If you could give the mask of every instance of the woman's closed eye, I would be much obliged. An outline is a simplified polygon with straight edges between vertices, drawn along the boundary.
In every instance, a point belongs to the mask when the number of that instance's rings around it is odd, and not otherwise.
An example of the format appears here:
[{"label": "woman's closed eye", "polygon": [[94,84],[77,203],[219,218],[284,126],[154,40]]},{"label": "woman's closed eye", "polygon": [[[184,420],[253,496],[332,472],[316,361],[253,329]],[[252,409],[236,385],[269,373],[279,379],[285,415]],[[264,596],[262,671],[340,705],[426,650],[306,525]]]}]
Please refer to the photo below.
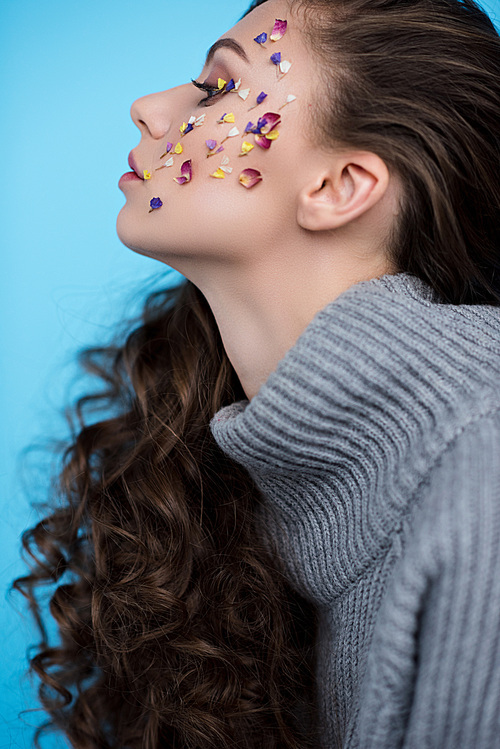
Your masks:
[{"label": "woman's closed eye", "polygon": [[219,89],[218,86],[214,86],[206,83],[207,82],[199,82],[193,79],[191,79],[192,84],[198,88],[206,92],[208,96],[198,102],[198,105],[213,101],[220,94],[222,93],[223,89]]}]

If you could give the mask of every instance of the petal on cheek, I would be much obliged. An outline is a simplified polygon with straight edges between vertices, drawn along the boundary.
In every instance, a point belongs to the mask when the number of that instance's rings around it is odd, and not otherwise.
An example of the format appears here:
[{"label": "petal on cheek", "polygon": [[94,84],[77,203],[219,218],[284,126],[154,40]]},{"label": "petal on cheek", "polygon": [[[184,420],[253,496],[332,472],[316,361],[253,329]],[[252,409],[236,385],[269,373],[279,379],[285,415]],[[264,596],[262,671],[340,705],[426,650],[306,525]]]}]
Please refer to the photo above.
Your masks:
[{"label": "petal on cheek", "polygon": [[191,181],[192,177],[192,169],[191,160],[187,160],[182,164],[181,169],[181,176],[174,179],[177,183],[181,185]]},{"label": "petal on cheek", "polygon": [[221,179],[225,178],[225,172],[219,167],[216,171],[210,174],[210,176],[216,178]]},{"label": "petal on cheek", "polygon": [[271,34],[269,38],[272,41],[278,41],[283,37],[286,32],[287,26],[287,21],[285,20],[275,19],[275,23]]},{"label": "petal on cheek", "polygon": [[254,186],[259,183],[262,179],[262,173],[258,170],[249,168],[242,171],[239,176],[239,181],[241,185],[248,189]]}]

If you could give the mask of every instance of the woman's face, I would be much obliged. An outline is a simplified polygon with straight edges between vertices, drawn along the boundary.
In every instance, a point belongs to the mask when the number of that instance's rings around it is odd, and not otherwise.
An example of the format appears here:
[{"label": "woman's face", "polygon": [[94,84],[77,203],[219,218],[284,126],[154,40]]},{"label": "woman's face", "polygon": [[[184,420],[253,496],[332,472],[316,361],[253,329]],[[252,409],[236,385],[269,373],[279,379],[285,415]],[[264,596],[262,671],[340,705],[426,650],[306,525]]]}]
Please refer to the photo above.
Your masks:
[{"label": "woman's face", "polygon": [[[152,175],[150,179],[121,178],[120,186],[126,197],[126,203],[119,213],[117,224],[118,235],[124,244],[140,253],[150,255],[176,267],[177,258],[244,259],[259,253],[274,252],[296,233],[296,194],[307,174],[311,142],[307,124],[311,121],[309,109],[314,99],[317,72],[303,41],[298,16],[290,14],[286,0],[269,0],[253,11],[222,36],[196,81],[218,87],[219,80],[241,82],[237,90],[219,93],[202,102],[209,95],[189,82],[169,90],[142,97],[132,104],[131,115],[141,132],[140,144],[131,152],[131,165],[142,178],[144,169]],[[269,112],[281,115],[281,121],[273,129],[263,149],[263,135],[244,132],[248,122],[258,125],[259,118]],[[262,180],[250,187],[243,186],[238,177],[247,168],[261,173]],[[276,19],[287,20],[286,32],[277,42],[270,39]],[[191,162],[192,177],[180,185],[174,178],[181,177],[181,167],[186,160]],[[203,114],[204,121],[182,136],[179,128],[193,117],[198,120]],[[293,63],[285,74],[270,58],[274,53],[281,53],[281,60]],[[223,150],[208,157],[207,140],[217,141],[217,149],[223,140]],[[234,115],[234,122],[216,122],[225,114]],[[263,33],[268,35],[263,46],[253,39]],[[254,147],[241,156],[243,142]],[[251,112],[261,92],[268,94]],[[173,153],[178,142],[182,147],[182,154]],[[236,127],[240,133],[224,139]],[[290,94],[297,98],[284,106]],[[246,89],[250,90],[246,99],[241,96]],[[174,146],[165,156],[169,142]],[[224,174],[223,178],[213,177],[213,173]],[[171,159],[173,165],[160,168]],[[273,130],[280,134],[272,140]],[[233,171],[220,171],[221,166]]]}]

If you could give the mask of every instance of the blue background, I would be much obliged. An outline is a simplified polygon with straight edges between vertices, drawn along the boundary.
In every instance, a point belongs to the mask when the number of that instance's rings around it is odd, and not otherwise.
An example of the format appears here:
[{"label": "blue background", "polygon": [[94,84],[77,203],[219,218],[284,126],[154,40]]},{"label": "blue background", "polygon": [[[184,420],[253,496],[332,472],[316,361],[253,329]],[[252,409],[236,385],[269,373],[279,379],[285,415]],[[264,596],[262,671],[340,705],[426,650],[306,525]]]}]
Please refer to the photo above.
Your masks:
[{"label": "blue background", "polygon": [[[178,85],[200,74],[207,48],[237,21],[249,3],[243,0],[174,3],[131,0],[87,0],[83,3],[30,0],[0,0],[0,76],[2,115],[0,122],[0,238],[0,379],[0,499],[2,506],[0,546],[2,656],[0,666],[0,747],[32,747],[33,728],[43,718],[38,712],[18,713],[37,704],[33,688],[24,674],[26,647],[38,639],[19,595],[8,596],[7,590],[13,578],[26,571],[19,557],[19,535],[38,518],[29,501],[45,499],[47,464],[37,452],[23,454],[24,447],[66,433],[60,409],[79,392],[75,382],[74,354],[83,345],[106,342],[118,321],[138,308],[148,289],[165,276],[165,266],[125,249],[116,236],[114,221],[125,199],[117,187],[118,176],[128,170],[127,156],[141,136],[129,117],[130,104],[141,95]],[[500,27],[500,0],[489,0],[481,5]],[[62,738],[50,738],[46,747],[68,746]],[[172,270],[168,278],[173,282],[182,277]]]}]

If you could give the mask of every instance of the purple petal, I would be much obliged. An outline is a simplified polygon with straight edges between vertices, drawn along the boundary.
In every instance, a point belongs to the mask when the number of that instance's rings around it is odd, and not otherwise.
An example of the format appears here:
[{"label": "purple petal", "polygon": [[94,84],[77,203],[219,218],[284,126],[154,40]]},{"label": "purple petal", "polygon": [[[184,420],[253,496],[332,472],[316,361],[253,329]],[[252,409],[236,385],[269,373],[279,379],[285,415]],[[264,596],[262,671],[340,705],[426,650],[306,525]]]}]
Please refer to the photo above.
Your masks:
[{"label": "purple petal", "polygon": [[190,180],[185,176],[180,176],[182,177],[175,177],[174,179],[177,183],[181,185],[186,183]]},{"label": "purple petal", "polygon": [[171,150],[173,146],[173,143],[169,142],[167,142],[166,153],[169,153]]},{"label": "purple petal", "polygon": [[210,140],[206,140],[205,142],[209,150],[213,150],[216,146],[217,145],[217,141],[212,139],[208,139]]},{"label": "purple petal", "polygon": [[244,133],[252,132],[255,126],[254,125],[250,120],[247,125],[244,131]]},{"label": "purple petal", "polygon": [[224,150],[224,146],[222,144],[216,151],[215,153],[217,154],[218,153],[222,152]]},{"label": "purple petal", "polygon": [[225,90],[226,92],[229,91],[233,90],[235,87],[234,79],[232,77],[226,85]]},{"label": "purple petal", "polygon": [[257,43],[262,44],[266,42],[267,40],[267,33],[263,32],[256,37],[254,39]]},{"label": "purple petal", "polygon": [[193,125],[190,123],[188,123],[186,129],[185,129],[183,134],[185,135],[194,129]]},{"label": "purple petal", "polygon": [[281,61],[281,52],[276,52],[278,53],[275,53],[270,56],[270,60],[276,65],[278,65]]},{"label": "purple petal", "polygon": [[268,95],[264,92],[262,92],[258,95],[257,100],[257,104],[260,104],[267,96]]}]

